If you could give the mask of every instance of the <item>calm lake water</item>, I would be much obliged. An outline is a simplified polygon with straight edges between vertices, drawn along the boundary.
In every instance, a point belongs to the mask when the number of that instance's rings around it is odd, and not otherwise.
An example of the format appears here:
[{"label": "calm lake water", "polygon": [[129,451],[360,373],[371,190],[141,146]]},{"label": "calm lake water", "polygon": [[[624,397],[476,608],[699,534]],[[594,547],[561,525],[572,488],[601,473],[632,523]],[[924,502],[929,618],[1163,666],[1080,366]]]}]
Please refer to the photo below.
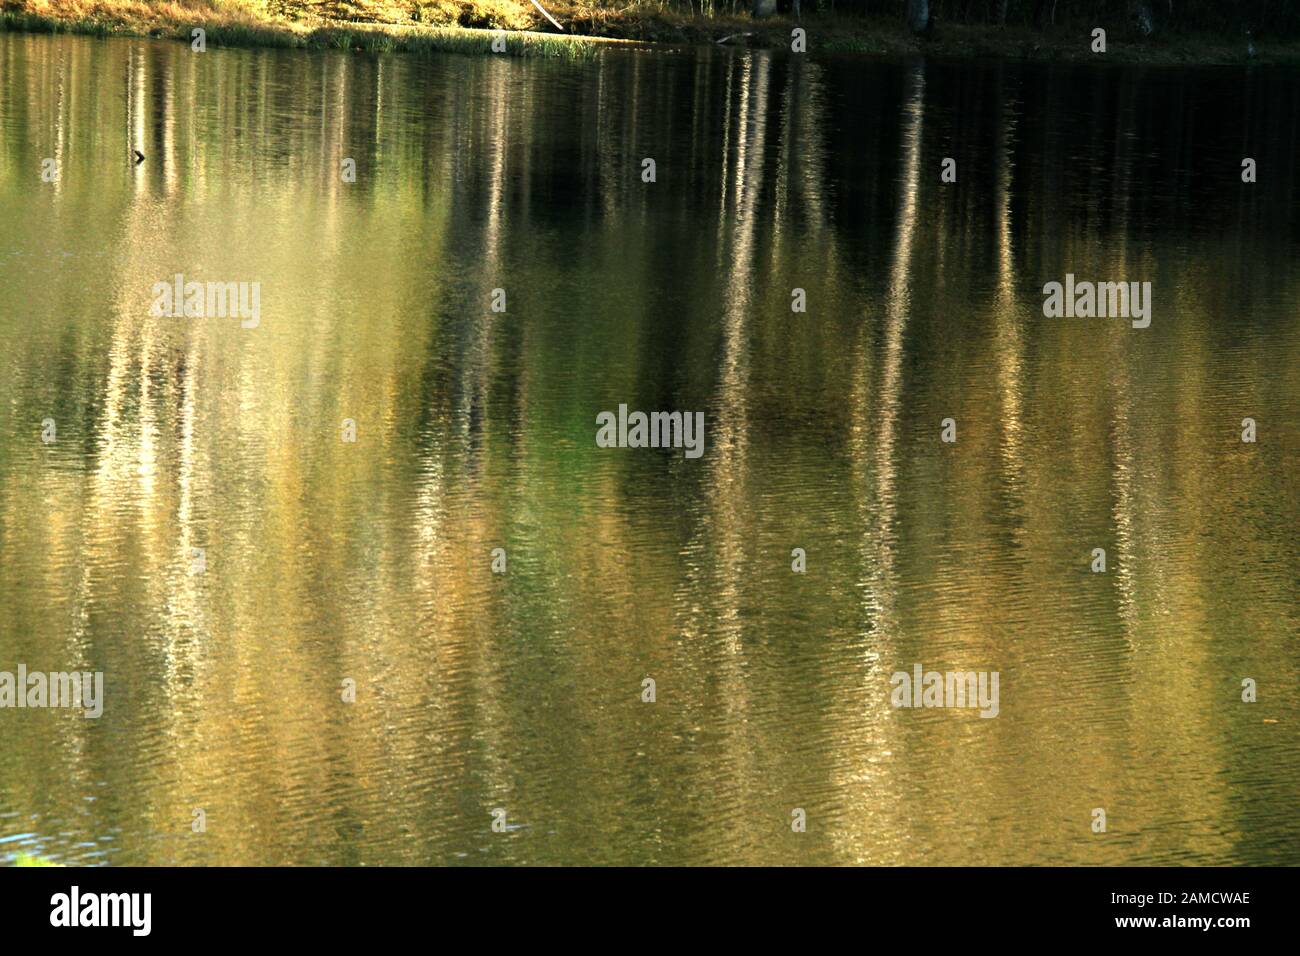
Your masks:
[{"label": "calm lake water", "polygon": [[[78,864],[703,863],[1300,863],[1300,174],[1300,72],[821,59],[739,51],[608,52],[593,63],[214,50],[201,55],[178,43],[0,35],[0,671],[103,671],[105,712],[0,709],[0,860],[18,850]],[[616,408],[705,412],[705,453],[597,448],[595,417]],[[1000,713],[891,707],[891,673],[924,668],[999,672]],[[1043,284],[1078,279],[1152,282],[1152,321],[1043,317]],[[186,279],[260,282],[260,320],[151,317],[154,283]],[[957,159],[957,182],[940,182],[942,158]],[[1240,181],[1244,156],[1258,161],[1258,182]],[[1242,679],[1257,681],[1258,702],[1242,703]]]}]

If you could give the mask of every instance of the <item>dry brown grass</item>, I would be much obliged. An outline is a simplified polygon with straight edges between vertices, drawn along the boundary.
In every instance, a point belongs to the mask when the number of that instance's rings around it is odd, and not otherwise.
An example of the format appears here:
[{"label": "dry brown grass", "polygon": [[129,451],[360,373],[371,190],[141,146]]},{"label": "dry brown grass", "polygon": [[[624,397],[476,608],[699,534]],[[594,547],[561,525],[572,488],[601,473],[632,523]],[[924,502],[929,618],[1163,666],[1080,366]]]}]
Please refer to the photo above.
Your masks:
[{"label": "dry brown grass", "polygon": [[[276,26],[301,29],[356,26],[453,27],[554,32],[554,28],[528,0],[162,0],[153,3],[140,0],[4,0],[4,9],[59,21],[108,23],[131,27],[165,26],[201,22],[253,27]],[[689,36],[691,23],[713,35],[728,26],[751,21],[724,17],[705,20],[675,11],[662,3],[643,0],[542,0],[543,5],[573,34],[615,36],[651,39],[665,32]]]},{"label": "dry brown grass", "polygon": [[138,0],[24,0],[24,2],[9,3],[5,6],[35,15],[68,20],[106,20],[143,21],[153,19],[174,20],[202,18],[244,21],[250,24],[262,21],[264,16],[261,3],[232,0],[158,0],[154,2],[142,2]]}]

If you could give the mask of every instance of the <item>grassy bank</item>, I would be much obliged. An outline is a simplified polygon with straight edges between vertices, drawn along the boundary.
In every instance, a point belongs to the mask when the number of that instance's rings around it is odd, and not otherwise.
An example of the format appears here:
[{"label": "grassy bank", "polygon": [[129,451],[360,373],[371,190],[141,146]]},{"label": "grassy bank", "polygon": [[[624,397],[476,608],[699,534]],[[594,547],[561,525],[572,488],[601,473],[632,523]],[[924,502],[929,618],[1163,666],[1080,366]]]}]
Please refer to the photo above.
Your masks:
[{"label": "grassy bank", "polygon": [[31,854],[19,852],[13,858],[12,865],[18,867],[57,867],[61,865],[45,859]]},{"label": "grassy bank", "polygon": [[[893,55],[921,52],[937,56],[994,56],[1047,60],[1103,60],[1089,49],[1089,31],[1078,27],[1038,30],[1027,27],[944,23],[929,40],[912,37],[899,18],[874,19],[810,13],[798,21],[785,15],[756,20],[744,14],[701,15],[647,0],[541,0],[565,30],[559,33],[528,0],[163,0],[0,0],[0,29],[174,38],[189,41],[193,27],[202,27],[211,46],[277,46],[385,52],[491,52],[493,38],[503,34],[507,54],[586,58],[594,55],[603,42],[679,44],[722,43],[788,50],[793,26],[807,30],[809,53]],[[1250,51],[1240,38],[1219,35],[1167,34],[1152,41],[1112,30],[1105,61],[1168,63],[1300,62],[1300,44],[1258,40]]]},{"label": "grassy bank", "polygon": [[[278,47],[349,50],[373,53],[403,52],[418,53],[442,52],[491,53],[494,39],[503,43],[507,55],[537,55],[575,59],[593,56],[599,43],[615,40],[557,33],[539,16],[549,33],[535,31],[530,17],[488,18],[468,27],[449,16],[428,20],[360,18],[353,4],[314,3],[302,0],[260,2],[253,0],[173,0],[149,4],[138,0],[5,0],[0,6],[0,29],[21,32],[64,32],[102,36],[168,38],[191,42],[193,28],[203,28],[208,47]],[[499,4],[514,13],[516,3]]]}]

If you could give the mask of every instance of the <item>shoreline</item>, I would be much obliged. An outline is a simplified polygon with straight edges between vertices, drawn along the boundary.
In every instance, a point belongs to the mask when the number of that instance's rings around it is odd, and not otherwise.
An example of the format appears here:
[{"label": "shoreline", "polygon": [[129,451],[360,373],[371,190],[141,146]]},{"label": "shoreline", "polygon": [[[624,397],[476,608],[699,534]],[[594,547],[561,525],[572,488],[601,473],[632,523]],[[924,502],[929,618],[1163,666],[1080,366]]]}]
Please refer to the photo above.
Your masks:
[{"label": "shoreline", "polygon": [[[1300,64],[1300,42],[1260,42],[1249,56],[1244,43],[1193,34],[1174,34],[1142,43],[1115,34],[1104,55],[1090,52],[1088,30],[1059,27],[1045,32],[1014,26],[944,25],[933,39],[914,38],[900,22],[829,16],[751,18],[747,16],[702,17],[631,9],[623,12],[569,7],[561,0],[545,5],[570,32],[557,32],[533,7],[503,9],[486,2],[481,14],[472,2],[450,7],[445,22],[365,22],[315,15],[291,19],[261,17],[239,6],[171,3],[151,5],[125,0],[79,3],[72,12],[22,0],[9,0],[0,6],[0,32],[51,33],[191,41],[191,29],[203,28],[210,47],[328,49],[374,54],[394,52],[425,54],[444,52],[590,59],[609,47],[659,51],[708,44],[788,51],[793,28],[805,28],[809,55],[890,57],[921,54],[941,58],[999,58],[1018,61],[1190,65]],[[492,48],[497,38],[504,39],[504,50]]]}]

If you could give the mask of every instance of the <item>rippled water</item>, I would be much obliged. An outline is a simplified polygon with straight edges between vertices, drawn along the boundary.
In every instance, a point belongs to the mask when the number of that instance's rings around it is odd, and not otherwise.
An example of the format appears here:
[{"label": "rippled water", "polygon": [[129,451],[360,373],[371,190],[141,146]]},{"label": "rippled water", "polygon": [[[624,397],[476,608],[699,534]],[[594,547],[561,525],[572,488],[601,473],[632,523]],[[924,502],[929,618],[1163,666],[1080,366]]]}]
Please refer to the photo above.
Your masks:
[{"label": "rippled water", "polygon": [[[608,53],[588,65],[449,56],[439,59],[216,50],[197,56],[183,44],[0,35],[0,669],[103,671],[105,713],[0,709],[0,848],[84,863],[1298,863],[1300,612],[1300,259],[1300,75],[1295,72],[821,60],[746,52]],[[619,407],[706,412],[705,454],[595,447],[595,415]],[[1000,673],[1000,713],[891,707],[890,674],[914,666]],[[1152,282],[1152,322],[1044,318],[1042,286],[1069,273],[1088,280]],[[192,279],[261,282],[261,322],[150,316],[154,282]],[[1241,183],[1242,156],[1257,159],[1258,183]],[[957,159],[957,183],[940,182],[942,158]],[[1258,442],[1241,442],[1242,418],[1257,420]],[[1258,681],[1258,703],[1242,703],[1242,679]],[[42,159],[56,159],[59,181],[41,182]],[[1107,810],[1107,833],[1091,832],[1093,808]],[[507,573],[492,574],[492,549],[505,548]],[[792,809],[807,811],[807,833],[791,832]]]}]

